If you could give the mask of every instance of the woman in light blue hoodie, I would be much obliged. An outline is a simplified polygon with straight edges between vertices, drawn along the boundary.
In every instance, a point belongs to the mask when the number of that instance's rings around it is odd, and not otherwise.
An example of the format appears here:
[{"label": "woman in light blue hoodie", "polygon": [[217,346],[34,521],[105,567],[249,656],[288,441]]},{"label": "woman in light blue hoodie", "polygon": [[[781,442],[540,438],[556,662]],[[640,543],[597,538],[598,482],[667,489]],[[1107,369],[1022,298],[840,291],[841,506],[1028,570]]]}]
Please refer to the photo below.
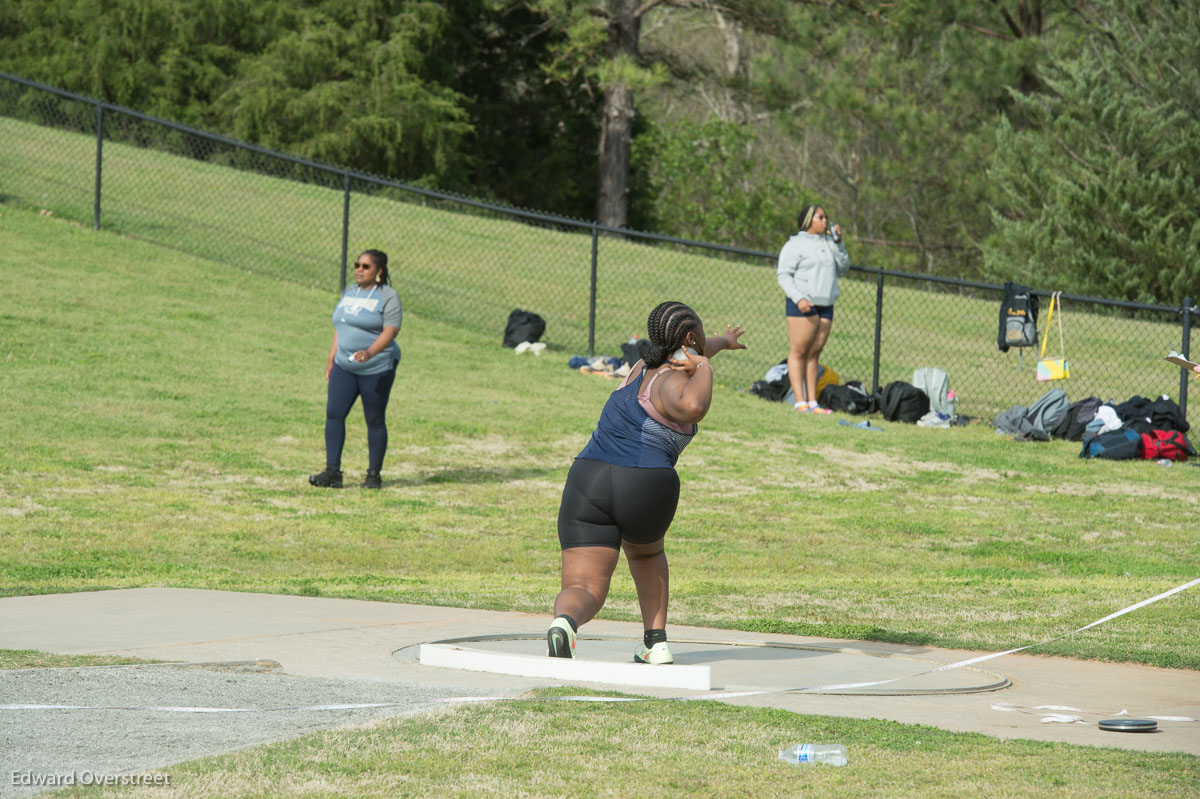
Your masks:
[{"label": "woman in light blue hoodie", "polygon": [[789,336],[788,375],[796,401],[794,407],[797,411],[826,414],[832,412],[818,405],[816,393],[819,357],[831,330],[834,303],[839,295],[838,278],[849,271],[850,261],[842,240],[840,225],[829,229],[829,219],[821,206],[809,205],[802,210],[798,219],[800,232],[790,237],[781,250],[778,261],[777,280],[786,295],[785,304]]}]

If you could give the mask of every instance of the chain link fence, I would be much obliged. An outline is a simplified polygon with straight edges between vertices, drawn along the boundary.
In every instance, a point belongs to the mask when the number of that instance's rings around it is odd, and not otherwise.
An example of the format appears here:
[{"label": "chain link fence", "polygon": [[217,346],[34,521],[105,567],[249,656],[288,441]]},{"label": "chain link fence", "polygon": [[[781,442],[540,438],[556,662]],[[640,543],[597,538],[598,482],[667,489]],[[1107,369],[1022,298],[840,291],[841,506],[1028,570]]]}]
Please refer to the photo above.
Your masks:
[{"label": "chain link fence", "polygon": [[[394,284],[409,312],[494,335],[498,347],[509,312],[520,307],[545,317],[550,356],[620,355],[620,344],[643,331],[648,310],[663,300],[680,300],[697,309],[711,334],[732,323],[746,326],[749,350],[717,358],[717,382],[744,389],[785,358],[788,350],[783,295],[775,280],[776,254],[687,241],[512,208],[420,188],[271,151],[0,73],[0,199],[245,269],[333,292],[345,285],[347,263],[364,248],[389,252]],[[1190,353],[1192,302],[1160,307],[1064,294],[1062,320],[1070,379],[1049,384],[1036,381],[1036,349],[999,351],[996,341],[1002,286],[854,266],[843,282],[832,331],[821,361],[841,377],[876,389],[928,365],[946,370],[961,414],[989,420],[1009,406],[1031,404],[1049,388],[1063,388],[1072,401],[1092,396],[1115,400],[1168,394],[1187,410],[1187,377],[1160,359],[1171,349]],[[1047,357],[1060,356],[1056,323],[1047,346]],[[1037,287],[1046,298],[1053,287]],[[1040,319],[1045,334],[1045,300]],[[853,235],[846,242],[854,258]],[[1193,408],[1188,421],[1200,422]]]}]

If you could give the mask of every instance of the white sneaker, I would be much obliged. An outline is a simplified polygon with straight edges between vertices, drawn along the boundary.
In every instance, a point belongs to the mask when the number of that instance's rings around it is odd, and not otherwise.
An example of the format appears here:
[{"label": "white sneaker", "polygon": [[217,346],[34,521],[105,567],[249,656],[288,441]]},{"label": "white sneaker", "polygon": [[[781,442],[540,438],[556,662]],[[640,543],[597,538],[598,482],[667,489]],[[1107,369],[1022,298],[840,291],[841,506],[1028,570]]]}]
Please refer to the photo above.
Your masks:
[{"label": "white sneaker", "polygon": [[634,663],[642,663],[656,665],[669,664],[673,664],[673,656],[666,642],[659,642],[648,648],[643,644],[635,651],[634,658]]}]

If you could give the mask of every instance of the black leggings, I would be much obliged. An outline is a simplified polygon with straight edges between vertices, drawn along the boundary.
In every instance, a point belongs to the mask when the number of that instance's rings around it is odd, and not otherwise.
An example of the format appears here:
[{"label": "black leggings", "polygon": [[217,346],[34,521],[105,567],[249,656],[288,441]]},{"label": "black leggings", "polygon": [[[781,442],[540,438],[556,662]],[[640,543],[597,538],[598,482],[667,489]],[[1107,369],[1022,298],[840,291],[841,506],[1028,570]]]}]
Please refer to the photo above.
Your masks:
[{"label": "black leggings", "polygon": [[346,432],[345,421],[357,398],[361,396],[367,431],[369,454],[369,472],[380,472],[387,448],[388,436],[385,421],[385,412],[396,372],[395,366],[386,372],[377,374],[359,375],[344,370],[335,364],[330,371],[325,426],[326,466],[339,470]]},{"label": "black leggings", "polygon": [[619,549],[623,539],[636,544],[648,544],[663,538],[672,521],[679,499],[679,479],[674,469],[626,467],[589,459],[577,458],[570,469],[562,497],[558,519],[558,533],[562,549],[583,546],[602,546]]}]

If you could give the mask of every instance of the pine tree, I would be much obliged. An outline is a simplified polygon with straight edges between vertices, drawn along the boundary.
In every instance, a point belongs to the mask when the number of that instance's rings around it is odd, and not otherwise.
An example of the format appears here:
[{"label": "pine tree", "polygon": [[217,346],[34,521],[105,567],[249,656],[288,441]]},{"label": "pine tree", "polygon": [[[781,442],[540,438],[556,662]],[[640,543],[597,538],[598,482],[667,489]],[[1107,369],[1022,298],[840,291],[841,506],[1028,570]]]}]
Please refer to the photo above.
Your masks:
[{"label": "pine tree", "polygon": [[999,130],[992,177],[999,194],[994,213],[996,230],[986,251],[987,272],[995,279],[1015,279],[1038,287],[1145,302],[1174,303],[1200,295],[1200,111],[1200,12],[1194,4],[1177,4],[1164,0],[1100,0],[1096,5],[1075,56],[1058,59],[1042,77],[1049,92],[1013,97],[1028,127],[1018,130],[1006,121]]}]

